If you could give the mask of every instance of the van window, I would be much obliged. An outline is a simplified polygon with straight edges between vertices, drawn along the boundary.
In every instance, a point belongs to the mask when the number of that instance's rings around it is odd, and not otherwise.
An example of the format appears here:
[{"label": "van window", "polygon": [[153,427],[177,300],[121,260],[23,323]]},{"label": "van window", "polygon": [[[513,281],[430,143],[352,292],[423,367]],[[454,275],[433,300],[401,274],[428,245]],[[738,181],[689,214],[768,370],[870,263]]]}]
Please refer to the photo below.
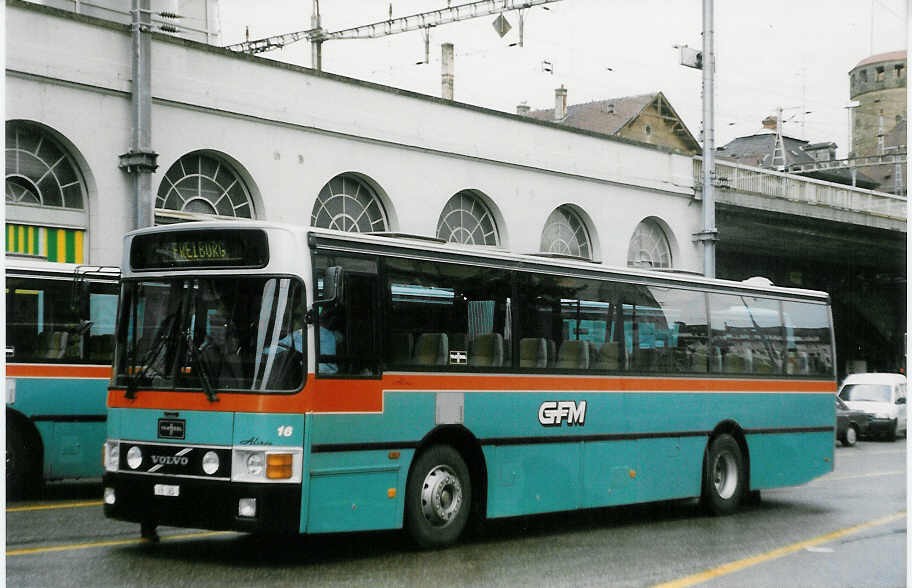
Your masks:
[{"label": "van window", "polygon": [[892,402],[891,393],[892,393],[891,386],[887,384],[848,384],[839,392],[839,397],[845,401],[854,401],[883,402],[888,403]]}]

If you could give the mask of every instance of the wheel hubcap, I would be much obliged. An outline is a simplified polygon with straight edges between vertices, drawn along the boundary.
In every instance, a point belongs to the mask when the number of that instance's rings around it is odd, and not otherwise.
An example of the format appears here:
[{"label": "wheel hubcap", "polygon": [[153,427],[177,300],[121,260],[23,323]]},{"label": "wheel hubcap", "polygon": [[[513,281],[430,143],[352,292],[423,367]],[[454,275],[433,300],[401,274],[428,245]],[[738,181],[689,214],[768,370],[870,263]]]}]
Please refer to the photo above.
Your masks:
[{"label": "wheel hubcap", "polygon": [[730,499],[735,493],[738,482],[738,477],[737,464],[734,457],[731,453],[725,452],[719,454],[715,460],[713,468],[713,484],[718,496],[723,499]]},{"label": "wheel hubcap", "polygon": [[463,500],[463,492],[461,484],[454,472],[447,466],[442,465],[431,469],[424,481],[421,494],[421,500],[422,514],[431,525],[441,527],[450,523],[460,511]]},{"label": "wheel hubcap", "polygon": [[849,427],[846,432],[846,438],[849,445],[855,444],[857,436],[854,427]]}]

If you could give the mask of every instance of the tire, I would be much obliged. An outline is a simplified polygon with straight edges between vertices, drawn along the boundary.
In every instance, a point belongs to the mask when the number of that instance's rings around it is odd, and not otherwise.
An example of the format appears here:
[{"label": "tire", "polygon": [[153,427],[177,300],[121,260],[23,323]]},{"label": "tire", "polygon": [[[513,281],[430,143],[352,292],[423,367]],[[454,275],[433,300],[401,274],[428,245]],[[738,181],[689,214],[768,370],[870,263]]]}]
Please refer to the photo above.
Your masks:
[{"label": "tire", "polygon": [[421,548],[440,548],[454,543],[466,527],[472,502],[472,489],[468,468],[459,453],[449,446],[435,445],[419,454],[414,463],[407,481],[405,512],[405,528],[412,538]]},{"label": "tire", "polygon": [[17,426],[8,420],[7,424],[6,455],[6,491],[8,499],[21,499],[30,495],[34,490],[36,486],[35,470],[36,460],[24,434]]},{"label": "tire", "polygon": [[738,509],[746,492],[746,484],[747,478],[744,457],[740,447],[733,437],[727,434],[721,434],[710,442],[706,454],[703,470],[703,478],[701,502],[706,510],[712,515],[721,516],[732,514]]},{"label": "tire", "polygon": [[889,442],[894,442],[897,438],[897,430],[898,424],[894,423],[889,431],[885,435],[885,439]]},{"label": "tire", "polygon": [[845,434],[841,440],[841,441],[844,446],[851,447],[855,446],[858,438],[858,434],[856,426],[850,424],[846,429]]}]

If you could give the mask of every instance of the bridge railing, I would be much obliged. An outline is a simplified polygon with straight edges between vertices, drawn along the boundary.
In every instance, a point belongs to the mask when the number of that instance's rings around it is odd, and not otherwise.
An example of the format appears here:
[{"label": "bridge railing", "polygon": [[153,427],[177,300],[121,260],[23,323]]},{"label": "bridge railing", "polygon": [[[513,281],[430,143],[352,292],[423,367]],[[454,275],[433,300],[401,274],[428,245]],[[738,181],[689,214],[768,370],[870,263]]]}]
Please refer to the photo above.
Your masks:
[{"label": "bridge railing", "polygon": [[[725,161],[716,161],[714,166],[716,190],[734,191],[754,194],[793,201],[880,216],[905,221],[907,213],[907,201],[906,197],[849,186]],[[694,183],[697,190],[702,190],[702,158],[694,157]]]}]

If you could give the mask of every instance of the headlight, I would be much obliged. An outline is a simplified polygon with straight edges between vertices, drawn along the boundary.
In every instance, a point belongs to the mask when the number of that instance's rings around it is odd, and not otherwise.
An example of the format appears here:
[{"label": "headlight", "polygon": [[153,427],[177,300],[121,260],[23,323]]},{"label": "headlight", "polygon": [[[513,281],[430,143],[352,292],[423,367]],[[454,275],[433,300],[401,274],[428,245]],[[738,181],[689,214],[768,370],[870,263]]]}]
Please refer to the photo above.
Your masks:
[{"label": "headlight", "polygon": [[213,451],[209,451],[203,456],[202,463],[202,469],[206,474],[211,475],[218,471],[220,463],[218,455]]},{"label": "headlight", "polygon": [[139,447],[133,446],[128,450],[127,457],[127,465],[132,469],[137,469],[142,463],[143,459],[142,452]]},{"label": "headlight", "polygon": [[281,447],[272,446],[254,449],[237,447],[232,450],[231,480],[237,482],[253,482],[257,483],[280,482],[291,483],[300,482],[302,478],[303,462],[303,453],[300,447]]},{"label": "headlight", "polygon": [[119,442],[117,441],[108,440],[105,444],[105,469],[108,471],[117,471],[119,468]]},{"label": "headlight", "polygon": [[262,475],[265,463],[265,454],[261,452],[255,452],[249,454],[246,461],[247,473],[250,476],[258,477]]}]

